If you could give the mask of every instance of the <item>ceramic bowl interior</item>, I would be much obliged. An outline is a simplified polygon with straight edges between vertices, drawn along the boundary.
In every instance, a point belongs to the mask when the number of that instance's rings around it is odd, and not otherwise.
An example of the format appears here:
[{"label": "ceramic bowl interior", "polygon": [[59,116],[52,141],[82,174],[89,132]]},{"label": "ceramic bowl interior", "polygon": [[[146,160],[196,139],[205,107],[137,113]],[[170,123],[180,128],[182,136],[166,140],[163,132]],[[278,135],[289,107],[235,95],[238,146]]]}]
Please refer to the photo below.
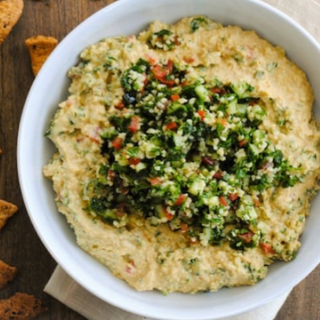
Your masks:
[{"label": "ceramic bowl interior", "polygon": [[47,61],[32,86],[25,105],[21,121],[18,142],[18,168],[21,187],[26,207],[36,231],[50,253],[66,272],[85,288],[103,300],[131,312],[158,319],[216,319],[238,314],[264,304],[288,291],[305,277],[320,261],[319,233],[320,227],[320,197],[316,197],[312,205],[311,214],[308,219],[305,231],[301,238],[302,246],[295,260],[289,263],[275,263],[271,268],[267,278],[254,286],[228,289],[223,289],[215,293],[201,293],[193,295],[175,293],[167,297],[157,292],[137,292],[115,277],[103,266],[77,246],[75,236],[63,217],[57,210],[51,183],[42,176],[42,168],[49,160],[55,151],[54,146],[44,135],[50,120],[56,111],[58,104],[66,98],[68,86],[70,82],[66,75],[69,68],[79,62],[79,53],[88,46],[107,36],[136,34],[146,28],[149,23],[157,19],[171,24],[186,16],[204,14],[211,18],[224,24],[234,24],[246,29],[254,30],[272,43],[282,46],[292,60],[305,70],[314,89],[316,98],[315,111],[318,117],[320,108],[320,49],[314,39],[293,21],[283,14],[262,2],[250,0],[121,0],[103,9],[82,23],[63,40]]}]

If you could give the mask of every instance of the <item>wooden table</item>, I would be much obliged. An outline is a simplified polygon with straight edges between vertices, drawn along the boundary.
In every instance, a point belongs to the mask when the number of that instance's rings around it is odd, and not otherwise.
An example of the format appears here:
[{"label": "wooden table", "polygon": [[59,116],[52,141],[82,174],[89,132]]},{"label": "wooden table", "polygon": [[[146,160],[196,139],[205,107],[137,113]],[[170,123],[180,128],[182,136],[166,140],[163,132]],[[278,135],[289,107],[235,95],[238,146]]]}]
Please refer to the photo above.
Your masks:
[{"label": "wooden table", "polygon": [[[60,40],[88,16],[112,2],[105,0],[98,1],[90,0],[55,0],[39,1],[25,0],[25,7],[23,15],[13,31],[0,48],[0,146],[3,150],[3,154],[0,160],[0,198],[11,201],[19,206],[19,212],[0,233],[0,259],[19,268],[19,273],[16,279],[4,290],[0,291],[0,299],[6,298],[18,291],[33,294],[45,301],[50,311],[39,318],[45,320],[78,320],[85,319],[43,292],[43,289],[54,269],[56,264],[43,246],[33,228],[29,219],[20,193],[16,165],[16,145],[19,122],[25,99],[34,78],[31,71],[28,54],[24,44],[25,39],[38,34],[54,36]],[[295,288],[279,314],[276,320],[313,320],[320,319],[320,289],[318,285],[320,278],[320,265],[309,277]]]}]

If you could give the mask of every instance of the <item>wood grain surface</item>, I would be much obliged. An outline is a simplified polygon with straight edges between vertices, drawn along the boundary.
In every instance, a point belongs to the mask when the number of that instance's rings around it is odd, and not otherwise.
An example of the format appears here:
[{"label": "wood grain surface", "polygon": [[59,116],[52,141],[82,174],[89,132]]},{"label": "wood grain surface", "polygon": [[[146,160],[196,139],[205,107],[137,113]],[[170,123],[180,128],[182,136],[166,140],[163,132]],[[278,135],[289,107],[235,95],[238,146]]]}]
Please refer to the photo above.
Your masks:
[{"label": "wood grain surface", "polygon": [[[14,203],[20,207],[19,211],[0,233],[0,259],[19,268],[19,273],[15,280],[5,289],[0,292],[0,299],[6,298],[18,291],[33,294],[44,300],[50,311],[39,318],[45,320],[80,320],[84,318],[77,314],[43,292],[43,289],[54,269],[56,264],[44,247],[35,232],[28,217],[20,192],[16,164],[16,145],[19,122],[25,99],[34,79],[31,69],[27,50],[24,44],[25,39],[38,34],[52,36],[61,40],[75,27],[86,18],[96,11],[112,2],[111,0],[49,0],[43,1],[25,0],[25,7],[22,17],[9,36],[0,47],[0,146],[3,150],[3,154],[0,158],[0,198]],[[320,320],[320,288],[318,284],[320,280],[320,266],[311,275],[294,289],[287,301],[275,320]],[[106,315],[106,319],[112,320]]]}]

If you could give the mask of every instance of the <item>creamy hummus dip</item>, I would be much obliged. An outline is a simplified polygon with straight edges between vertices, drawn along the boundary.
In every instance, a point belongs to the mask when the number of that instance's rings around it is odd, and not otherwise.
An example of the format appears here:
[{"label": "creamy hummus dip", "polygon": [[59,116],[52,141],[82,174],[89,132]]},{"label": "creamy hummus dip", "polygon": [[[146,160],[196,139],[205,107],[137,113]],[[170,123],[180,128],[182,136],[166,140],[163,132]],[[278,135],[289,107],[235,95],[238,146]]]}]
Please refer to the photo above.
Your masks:
[{"label": "creamy hummus dip", "polygon": [[265,277],[269,265],[276,260],[290,261],[295,257],[300,245],[299,237],[303,230],[311,199],[316,193],[320,166],[319,129],[312,113],[313,94],[304,72],[285,56],[284,50],[262,39],[254,31],[245,31],[236,26],[223,26],[203,16],[185,18],[172,26],[157,21],[138,36],[107,38],[81,52],[81,62],[69,71],[71,82],[68,99],[61,103],[46,134],[59,150],[44,169],[44,175],[52,180],[59,211],[64,214],[75,233],[78,245],[109,268],[114,275],[122,279],[139,291],[157,289],[164,293],[176,291],[185,292],[214,291],[220,288],[254,284]]}]

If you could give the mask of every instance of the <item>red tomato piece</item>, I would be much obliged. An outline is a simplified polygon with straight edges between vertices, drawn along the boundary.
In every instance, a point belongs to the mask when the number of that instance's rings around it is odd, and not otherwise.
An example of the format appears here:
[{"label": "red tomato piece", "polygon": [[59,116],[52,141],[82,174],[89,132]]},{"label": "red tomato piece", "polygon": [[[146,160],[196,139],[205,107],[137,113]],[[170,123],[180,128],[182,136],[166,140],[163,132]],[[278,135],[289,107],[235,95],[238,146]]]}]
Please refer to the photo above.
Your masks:
[{"label": "red tomato piece", "polygon": [[217,119],[217,123],[218,123],[225,127],[227,124],[227,119],[222,118],[218,118],[220,119]]},{"label": "red tomato piece", "polygon": [[200,117],[201,121],[203,121],[206,114],[207,113],[203,110],[199,110],[198,113]]},{"label": "red tomato piece", "polygon": [[151,178],[150,181],[150,182],[152,186],[161,185],[162,183],[161,179],[157,177],[153,177],[155,178]]},{"label": "red tomato piece", "polygon": [[152,70],[154,77],[158,80],[160,80],[166,76],[167,76],[168,72],[163,66],[159,65],[155,65],[152,69]]},{"label": "red tomato piece", "polygon": [[158,80],[160,81],[160,82],[170,87],[174,86],[175,82],[175,80],[171,79],[170,80],[163,78]]},{"label": "red tomato piece", "polygon": [[261,243],[260,246],[265,253],[268,254],[274,254],[276,253],[273,248],[272,245],[265,243]]},{"label": "red tomato piece", "polygon": [[187,63],[192,63],[196,60],[192,57],[183,57],[183,60]]},{"label": "red tomato piece", "polygon": [[217,87],[215,88],[211,88],[210,91],[215,94],[221,95],[227,92],[224,90],[226,89]]},{"label": "red tomato piece", "polygon": [[140,118],[136,116],[134,116],[131,118],[131,122],[128,128],[131,133],[134,133],[138,131],[140,127]]},{"label": "red tomato piece", "polygon": [[261,203],[260,203],[259,199],[254,198],[253,200],[254,204],[255,208],[256,207],[260,206]]},{"label": "red tomato piece", "polygon": [[172,102],[173,101],[175,101],[180,99],[180,95],[176,94],[175,94],[171,95]]},{"label": "red tomato piece", "polygon": [[155,64],[156,60],[155,58],[149,55],[146,55],[147,60],[151,65]]},{"label": "red tomato piece", "polygon": [[179,206],[183,203],[184,203],[186,199],[186,195],[182,194],[180,194],[174,204],[174,206]]},{"label": "red tomato piece", "polygon": [[116,109],[121,110],[125,107],[124,103],[122,102],[119,103],[119,104],[115,106]]},{"label": "red tomato piece", "polygon": [[207,165],[213,165],[214,164],[214,160],[208,157],[202,157],[202,162]]},{"label": "red tomato piece", "polygon": [[140,163],[141,159],[139,158],[130,158],[129,161],[130,165],[136,165]]},{"label": "red tomato piece", "polygon": [[108,177],[112,182],[116,176],[116,174],[113,170],[109,169],[108,173]]},{"label": "red tomato piece", "polygon": [[166,210],[165,215],[169,222],[170,221],[173,219],[174,215],[170,213],[169,214]]},{"label": "red tomato piece", "polygon": [[172,123],[168,123],[166,126],[167,129],[170,130],[174,130],[178,128],[178,126],[176,122],[170,122]]},{"label": "red tomato piece", "polygon": [[122,147],[123,139],[119,137],[116,137],[111,143],[113,147],[117,150],[118,150]]},{"label": "red tomato piece", "polygon": [[230,200],[230,201],[234,201],[239,197],[237,193],[232,193],[234,194],[229,194],[228,196]]},{"label": "red tomato piece", "polygon": [[216,180],[221,180],[223,176],[223,175],[221,171],[217,171],[213,176],[213,178],[218,179]]},{"label": "red tomato piece", "polygon": [[147,74],[144,81],[144,87],[148,85],[149,81]]},{"label": "red tomato piece", "polygon": [[248,233],[240,234],[238,234],[238,237],[244,241],[245,243],[249,243],[251,242],[254,235],[254,233],[250,231],[246,232]]},{"label": "red tomato piece", "polygon": [[239,146],[242,147],[248,143],[249,142],[245,139],[244,139],[239,142]]},{"label": "red tomato piece", "polygon": [[189,228],[187,224],[183,223],[180,224],[182,233],[183,233],[187,232]]},{"label": "red tomato piece", "polygon": [[190,84],[188,81],[183,81],[182,83],[181,81],[181,86],[184,86],[182,87],[187,86]]},{"label": "red tomato piece", "polygon": [[228,203],[225,197],[224,196],[220,196],[219,199],[220,204],[225,207],[229,204]]},{"label": "red tomato piece", "polygon": [[174,65],[172,60],[170,59],[168,60],[167,69],[169,73],[172,73],[173,71],[173,67]]}]

